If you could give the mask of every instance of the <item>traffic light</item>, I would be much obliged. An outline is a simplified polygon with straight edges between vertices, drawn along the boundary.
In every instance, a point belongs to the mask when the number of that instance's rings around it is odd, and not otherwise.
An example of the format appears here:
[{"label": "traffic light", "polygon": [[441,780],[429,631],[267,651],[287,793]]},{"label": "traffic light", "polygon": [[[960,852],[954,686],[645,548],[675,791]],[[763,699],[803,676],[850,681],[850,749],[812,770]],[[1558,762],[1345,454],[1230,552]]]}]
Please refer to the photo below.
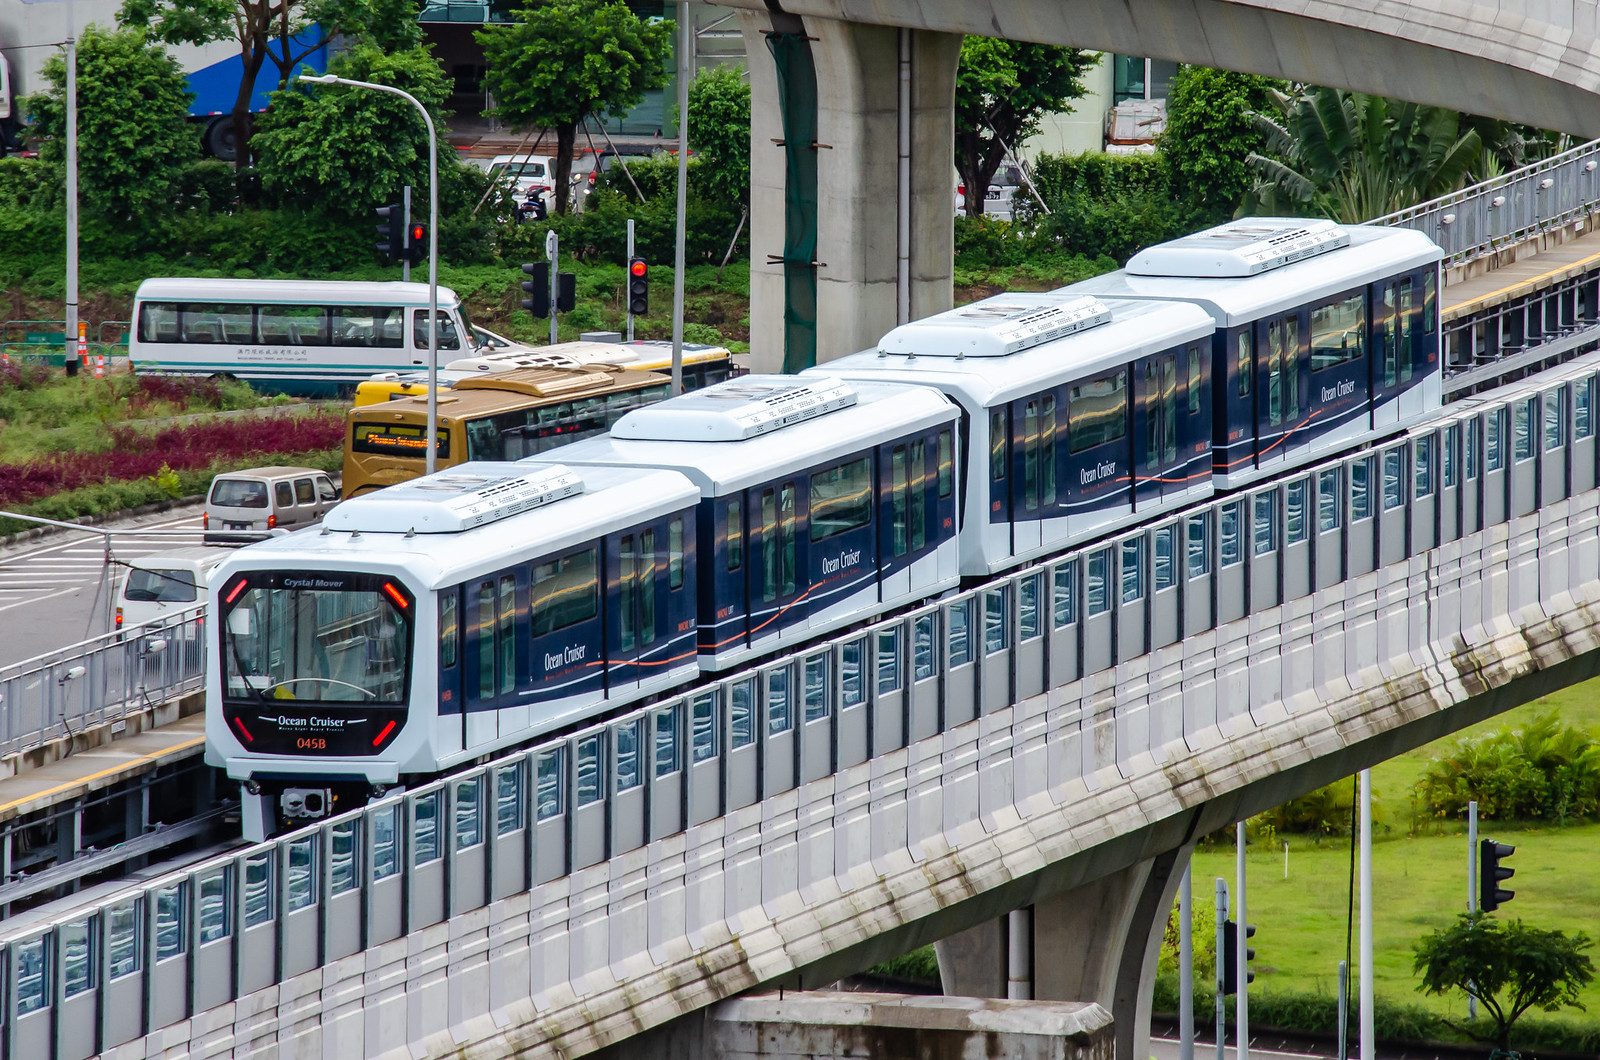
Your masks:
[{"label": "traffic light", "polygon": [[406,229],[405,238],[405,259],[414,265],[424,262],[428,259],[428,229],[425,224],[413,223]]},{"label": "traffic light", "polygon": [[[1223,994],[1238,994],[1237,967],[1237,955],[1238,937],[1237,924],[1229,919],[1224,925],[1223,986]],[[1246,924],[1243,929],[1246,939],[1254,937],[1256,930],[1254,925]],[[1254,948],[1246,946],[1246,962],[1253,961],[1255,954]],[[1246,970],[1246,984],[1254,981],[1254,971]]]},{"label": "traffic light", "polygon": [[569,312],[575,308],[575,273],[557,273],[557,292],[556,307],[559,312]]},{"label": "traffic light", "polygon": [[648,275],[648,264],[644,259],[635,257],[628,261],[628,305],[629,313],[635,316],[647,315],[649,298]]},{"label": "traffic light", "polygon": [[406,230],[403,205],[397,203],[375,208],[380,221],[375,227],[380,238],[375,244],[376,249],[385,259],[397,261],[404,259]]},{"label": "traffic light", "polygon": [[1479,846],[1479,905],[1481,911],[1491,912],[1514,897],[1514,891],[1502,889],[1499,885],[1514,875],[1515,869],[1500,866],[1500,860],[1513,854],[1516,847],[1489,839],[1481,839]]},{"label": "traffic light", "polygon": [[531,278],[521,282],[521,287],[528,297],[521,299],[521,306],[537,317],[544,318],[550,315],[549,280],[549,264],[544,262],[522,264],[521,270]]}]

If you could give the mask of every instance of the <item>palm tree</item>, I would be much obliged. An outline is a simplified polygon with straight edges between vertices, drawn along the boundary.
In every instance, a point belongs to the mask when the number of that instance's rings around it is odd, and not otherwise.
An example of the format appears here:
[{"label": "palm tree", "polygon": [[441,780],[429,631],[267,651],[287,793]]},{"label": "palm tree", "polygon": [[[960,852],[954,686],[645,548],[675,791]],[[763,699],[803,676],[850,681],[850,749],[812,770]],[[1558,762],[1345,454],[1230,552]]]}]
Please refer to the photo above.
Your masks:
[{"label": "palm tree", "polygon": [[1267,137],[1265,153],[1252,153],[1246,161],[1257,180],[1241,206],[1241,214],[1268,213],[1322,216],[1344,223],[1359,223],[1458,189],[1480,161],[1483,143],[1476,129],[1466,128],[1459,112],[1325,87],[1308,87],[1293,96],[1273,89],[1270,95],[1278,116],[1255,115],[1257,123]]}]

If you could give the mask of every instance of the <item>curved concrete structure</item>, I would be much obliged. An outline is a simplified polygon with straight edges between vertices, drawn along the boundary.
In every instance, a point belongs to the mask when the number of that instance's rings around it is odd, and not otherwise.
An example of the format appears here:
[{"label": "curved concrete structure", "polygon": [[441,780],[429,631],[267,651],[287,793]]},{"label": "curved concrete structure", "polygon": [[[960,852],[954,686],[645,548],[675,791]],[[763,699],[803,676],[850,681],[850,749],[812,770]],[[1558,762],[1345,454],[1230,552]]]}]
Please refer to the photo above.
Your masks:
[{"label": "curved concrete structure", "polygon": [[[1155,57],[1379,94],[1593,137],[1600,134],[1600,54],[1597,50],[1597,4],[1592,0],[1413,0],[1141,0],[1140,4],[1020,0],[778,0],[785,12],[803,17],[1028,40]],[[720,0],[728,6],[768,11],[764,0]]]}]

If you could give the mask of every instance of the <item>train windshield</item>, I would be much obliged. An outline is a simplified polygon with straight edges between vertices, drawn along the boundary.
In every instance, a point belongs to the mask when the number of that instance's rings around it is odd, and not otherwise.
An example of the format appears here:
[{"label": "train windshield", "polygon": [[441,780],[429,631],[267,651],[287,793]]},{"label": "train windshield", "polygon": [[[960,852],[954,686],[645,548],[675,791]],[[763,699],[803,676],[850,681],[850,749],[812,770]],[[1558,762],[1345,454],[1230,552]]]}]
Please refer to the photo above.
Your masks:
[{"label": "train windshield", "polygon": [[414,599],[397,581],[373,574],[249,572],[232,577],[223,589],[221,626],[224,690],[226,698],[376,705],[404,704],[414,641]]}]

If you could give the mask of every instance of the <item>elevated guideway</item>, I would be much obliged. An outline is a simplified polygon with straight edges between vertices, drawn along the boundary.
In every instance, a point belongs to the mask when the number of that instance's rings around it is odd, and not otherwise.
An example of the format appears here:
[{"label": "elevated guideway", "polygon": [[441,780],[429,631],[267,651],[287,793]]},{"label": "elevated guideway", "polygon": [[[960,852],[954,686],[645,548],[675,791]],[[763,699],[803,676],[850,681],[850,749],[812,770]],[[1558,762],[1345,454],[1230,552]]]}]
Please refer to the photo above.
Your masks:
[{"label": "elevated guideway", "polygon": [[[130,891],[3,935],[5,1057],[298,1054],[473,1058],[583,1055],[756,986],[817,987],[905,949],[1032,908],[1035,997],[1098,1003],[1116,1018],[1119,1055],[1136,1055],[1155,944],[1178,877],[1197,836],[1596,671],[1600,655],[1600,501],[1595,404],[1599,355],[1458,405],[1405,437],[1158,521],[987,585],[270,843],[179,870]],[[617,746],[643,747],[642,759],[621,769]]]}]

